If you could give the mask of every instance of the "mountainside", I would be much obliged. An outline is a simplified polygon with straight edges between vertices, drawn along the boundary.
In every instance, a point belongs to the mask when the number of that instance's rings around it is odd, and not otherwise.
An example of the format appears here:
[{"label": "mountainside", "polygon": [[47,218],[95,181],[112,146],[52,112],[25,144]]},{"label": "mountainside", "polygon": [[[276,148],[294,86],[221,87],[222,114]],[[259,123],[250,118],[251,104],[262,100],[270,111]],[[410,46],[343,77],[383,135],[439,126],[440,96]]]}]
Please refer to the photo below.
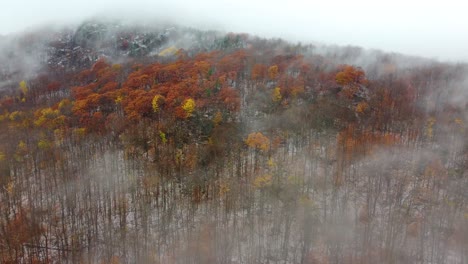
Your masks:
[{"label": "mountainside", "polygon": [[468,258],[468,135],[468,64],[457,65],[357,48],[294,44],[278,39],[269,40],[245,34],[208,32],[176,26],[141,26],[89,20],[75,28],[47,30],[0,38],[0,259],[2,263],[365,263],[465,263]]}]

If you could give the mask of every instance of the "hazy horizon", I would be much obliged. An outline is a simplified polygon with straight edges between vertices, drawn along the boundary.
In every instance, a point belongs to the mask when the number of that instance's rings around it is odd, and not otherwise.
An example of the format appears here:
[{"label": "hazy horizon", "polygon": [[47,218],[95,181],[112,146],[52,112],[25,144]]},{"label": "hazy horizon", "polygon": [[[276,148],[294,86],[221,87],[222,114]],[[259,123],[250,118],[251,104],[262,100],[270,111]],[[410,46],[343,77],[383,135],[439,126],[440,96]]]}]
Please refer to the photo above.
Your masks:
[{"label": "hazy horizon", "polygon": [[165,2],[142,0],[128,1],[124,0],[104,1],[74,0],[65,2],[54,0],[35,1],[27,0],[6,3],[0,12],[0,35],[13,34],[45,25],[56,25],[76,23],[94,17],[106,16],[127,19],[138,19],[142,21],[149,18],[156,18],[198,28],[250,33],[269,38],[274,37],[284,38],[289,41],[306,43],[317,42],[333,45],[349,45],[358,46],[368,49],[374,49],[453,62],[468,62],[468,34],[463,34],[468,26],[468,19],[464,14],[465,2],[452,0],[444,1],[443,5],[434,1],[417,1],[407,2],[399,0],[383,4],[365,0],[358,0],[351,3],[341,3],[337,0],[313,2],[293,0],[286,4],[282,1],[248,1],[244,0],[232,1],[222,1],[202,0],[191,4],[180,0]]}]

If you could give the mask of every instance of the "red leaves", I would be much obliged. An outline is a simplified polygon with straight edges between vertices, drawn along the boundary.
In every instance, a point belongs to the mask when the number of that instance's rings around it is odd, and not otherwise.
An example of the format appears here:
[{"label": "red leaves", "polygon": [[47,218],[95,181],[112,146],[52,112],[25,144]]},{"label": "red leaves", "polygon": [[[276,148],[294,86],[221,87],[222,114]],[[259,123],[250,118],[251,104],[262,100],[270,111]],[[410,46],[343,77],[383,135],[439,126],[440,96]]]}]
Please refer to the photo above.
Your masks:
[{"label": "red leaves", "polygon": [[232,88],[222,88],[220,91],[218,96],[221,101],[225,105],[227,109],[234,112],[239,111],[240,105],[240,100],[238,91]]}]

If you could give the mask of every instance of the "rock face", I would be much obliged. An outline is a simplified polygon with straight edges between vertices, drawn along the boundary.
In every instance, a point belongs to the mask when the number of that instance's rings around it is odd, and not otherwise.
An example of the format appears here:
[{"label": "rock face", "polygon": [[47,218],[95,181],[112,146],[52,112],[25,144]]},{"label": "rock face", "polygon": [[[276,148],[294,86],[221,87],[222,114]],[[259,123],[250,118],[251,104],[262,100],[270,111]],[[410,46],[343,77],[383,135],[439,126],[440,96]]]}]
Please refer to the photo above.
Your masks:
[{"label": "rock face", "polygon": [[117,61],[134,58],[140,58],[157,54],[166,47],[169,40],[173,43],[177,42],[177,29],[173,27],[169,29],[154,27],[139,27],[115,23],[96,21],[88,21],[83,23],[75,29],[46,29],[15,36],[1,36],[0,41],[0,59],[2,63],[0,67],[0,89],[8,89],[18,81],[19,76],[34,76],[42,69],[73,71],[88,67],[102,57]]},{"label": "rock face", "polygon": [[[26,78],[32,78],[43,72],[49,71],[70,72],[78,71],[90,67],[101,57],[116,62],[123,62],[136,59],[141,62],[150,62],[155,60],[159,57],[167,57],[164,51],[184,49],[191,54],[216,49],[223,49],[238,48],[246,44],[239,38],[213,31],[205,32],[188,28],[169,26],[148,25],[144,26],[105,21],[91,20],[83,23],[77,27],[54,29],[49,28],[12,36],[0,36],[0,90],[14,89],[19,80]],[[173,56],[176,52],[169,52]]]}]

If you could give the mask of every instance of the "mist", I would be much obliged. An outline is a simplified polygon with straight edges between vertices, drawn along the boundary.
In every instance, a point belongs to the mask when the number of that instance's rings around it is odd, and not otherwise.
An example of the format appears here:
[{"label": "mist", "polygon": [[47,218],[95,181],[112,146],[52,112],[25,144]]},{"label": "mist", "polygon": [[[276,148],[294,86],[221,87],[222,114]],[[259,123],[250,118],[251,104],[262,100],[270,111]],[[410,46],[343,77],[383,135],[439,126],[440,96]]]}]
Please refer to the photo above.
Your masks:
[{"label": "mist", "polygon": [[200,1],[188,3],[178,0],[158,3],[149,0],[59,1],[46,0],[41,2],[19,1],[5,4],[0,12],[0,192],[0,263],[9,263],[323,263],[465,263],[468,258],[468,129],[468,49],[468,37],[460,33],[468,27],[462,12],[464,5],[451,0],[440,6],[430,2],[405,2],[398,0],[384,5],[360,0],[343,4],[336,0],[306,3],[299,1]]},{"label": "mist", "polygon": [[86,1],[73,0],[65,2],[56,0],[34,1],[23,0],[5,3],[0,12],[0,34],[9,34],[31,29],[38,26],[77,23],[89,18],[106,16],[150,22],[154,19],[167,19],[179,24],[205,29],[210,29],[257,34],[263,37],[280,37],[295,42],[321,42],[327,44],[352,45],[372,49],[379,49],[389,52],[395,52],[453,62],[468,61],[468,34],[463,34],[468,26],[468,20],[463,13],[467,6],[463,1],[449,0],[442,3],[434,1],[394,1],[387,3],[377,3],[373,1],[361,0],[345,3],[336,0],[330,1],[290,1],[286,4],[282,1],[225,1],[215,1],[207,0],[192,2],[177,0],[168,2],[143,0],[131,1],[120,0]]}]

